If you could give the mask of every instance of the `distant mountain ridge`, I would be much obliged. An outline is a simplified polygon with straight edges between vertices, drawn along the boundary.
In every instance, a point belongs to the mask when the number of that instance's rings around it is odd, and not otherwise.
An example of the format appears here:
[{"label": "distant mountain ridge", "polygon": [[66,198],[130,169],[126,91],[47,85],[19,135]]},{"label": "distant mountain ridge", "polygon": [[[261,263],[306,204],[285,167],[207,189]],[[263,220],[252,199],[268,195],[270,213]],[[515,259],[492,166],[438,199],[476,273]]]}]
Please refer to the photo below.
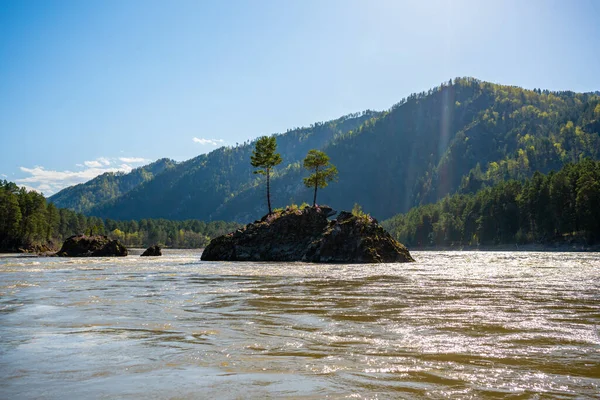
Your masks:
[{"label": "distant mountain ridge", "polygon": [[[339,170],[339,180],[319,192],[318,203],[332,205],[339,209],[351,209],[354,203],[362,204],[364,210],[381,219],[406,211],[415,205],[432,203],[454,192],[474,192],[483,186],[509,179],[525,179],[536,171],[547,172],[583,158],[600,159],[600,97],[593,93],[556,92],[532,90],[480,81],[473,78],[457,78],[425,92],[410,95],[385,112],[368,111],[276,135],[279,149],[284,161],[275,171],[271,185],[274,207],[311,200],[310,191],[302,185],[302,177],[306,175],[301,163],[309,148],[325,150]],[[175,165],[136,185],[128,191],[95,203],[84,211],[92,215],[117,219],[155,218],[251,221],[265,214],[265,189],[261,177],[253,174],[249,159],[255,142],[249,142],[235,147],[224,147]]]},{"label": "distant mountain ridge", "polygon": [[164,158],[144,166],[136,168],[128,173],[119,172],[115,173],[111,172],[107,172],[94,178],[87,182],[66,188],[52,196],[48,200],[57,206],[63,208],[68,208],[78,212],[89,213],[90,209],[97,205],[115,198],[127,193],[134,188],[143,183],[150,180],[167,169],[173,167],[176,163],[172,160]]},{"label": "distant mountain ridge", "polygon": [[[234,147],[223,147],[178,164],[155,178],[137,187],[127,194],[101,204],[89,211],[93,215],[101,215],[116,219],[162,218],[171,219],[192,219],[213,220],[217,209],[240,193],[244,192],[258,185],[262,187],[260,176],[253,174],[253,170],[249,163],[250,156],[254,147],[254,140]],[[379,113],[371,111],[344,116],[336,120],[314,124],[309,127],[294,129],[277,136],[278,150],[285,160],[274,173],[275,177],[300,164],[309,149],[323,147],[337,136],[357,128],[366,120],[377,117]],[[242,221],[245,217],[230,217],[230,220]]]}]

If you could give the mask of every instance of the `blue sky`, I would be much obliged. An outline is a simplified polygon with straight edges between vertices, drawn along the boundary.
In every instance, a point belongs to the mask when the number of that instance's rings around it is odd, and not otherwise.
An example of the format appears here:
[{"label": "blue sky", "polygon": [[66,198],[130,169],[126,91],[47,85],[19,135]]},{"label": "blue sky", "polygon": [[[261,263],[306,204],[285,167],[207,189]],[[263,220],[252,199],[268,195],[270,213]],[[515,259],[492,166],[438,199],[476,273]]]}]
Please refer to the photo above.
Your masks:
[{"label": "blue sky", "polygon": [[184,160],[226,145],[368,109],[386,109],[410,93],[428,89],[457,76],[470,76],[499,83],[554,90],[600,91],[600,2],[594,0],[536,1],[423,1],[379,0],[200,1],[104,0],[98,1],[2,0],[0,4],[0,177],[49,194],[109,170],[126,170],[163,157]]}]

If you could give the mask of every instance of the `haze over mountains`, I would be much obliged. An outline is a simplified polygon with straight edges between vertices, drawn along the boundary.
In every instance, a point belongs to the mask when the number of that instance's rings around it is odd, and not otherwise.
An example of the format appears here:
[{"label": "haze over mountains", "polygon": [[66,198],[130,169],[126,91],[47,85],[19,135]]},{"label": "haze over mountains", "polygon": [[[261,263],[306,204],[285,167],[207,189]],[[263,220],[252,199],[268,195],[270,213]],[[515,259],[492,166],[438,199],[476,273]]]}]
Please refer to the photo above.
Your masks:
[{"label": "haze over mountains", "polygon": [[158,174],[175,165],[175,161],[164,158],[147,165],[140,167],[134,169],[128,173],[117,173],[109,172],[98,176],[85,183],[75,185],[64,189],[52,196],[52,202],[64,208],[68,208],[78,212],[88,212],[97,205],[118,197],[128,192],[143,183],[152,179]]},{"label": "haze over mountains", "polygon": [[[272,199],[274,207],[311,201],[311,191],[303,186],[301,178],[308,174],[302,167],[302,160],[310,148],[324,149],[339,170],[339,180],[319,192],[318,203],[331,205],[337,209],[351,209],[354,203],[360,203],[364,210],[381,219],[406,211],[414,206],[433,202],[451,193],[476,191],[483,186],[514,178],[521,179],[531,176],[536,171],[547,172],[587,157],[597,159],[600,155],[600,97],[594,93],[552,92],[494,84],[470,78],[459,78],[422,93],[410,95],[385,112],[367,111],[277,135],[278,150],[285,161],[276,168],[272,183]],[[60,207],[65,207],[103,218],[122,219],[152,218],[250,221],[266,214],[264,183],[260,176],[253,174],[249,161],[254,145],[252,141],[233,147],[224,147],[181,163],[164,159],[122,175],[105,174],[85,183],[63,190],[48,199]]]}]

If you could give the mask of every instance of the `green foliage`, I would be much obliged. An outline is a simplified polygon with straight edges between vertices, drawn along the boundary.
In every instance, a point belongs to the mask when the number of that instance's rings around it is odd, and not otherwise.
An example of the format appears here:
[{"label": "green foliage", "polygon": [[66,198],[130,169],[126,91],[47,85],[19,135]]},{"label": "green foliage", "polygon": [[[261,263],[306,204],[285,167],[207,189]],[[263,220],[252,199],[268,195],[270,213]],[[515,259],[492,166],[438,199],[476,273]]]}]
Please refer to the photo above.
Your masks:
[{"label": "green foliage", "polygon": [[355,216],[367,222],[369,221],[371,217],[370,214],[364,212],[361,205],[357,203],[355,203],[352,209],[351,213]]},{"label": "green foliage", "polygon": [[283,161],[280,154],[276,152],[277,145],[275,136],[268,137],[264,136],[258,139],[256,143],[255,149],[250,157],[252,166],[259,169],[254,171],[255,174],[259,174],[266,175],[267,195],[268,213],[272,214],[270,192],[270,174],[271,170],[274,166],[278,165]]},{"label": "green foliage", "polygon": [[300,206],[294,203],[291,204],[284,209],[285,208],[277,208],[273,211],[276,212],[290,211],[292,212],[305,209],[307,207],[311,207],[305,202],[303,202]]},{"label": "green foliage", "polygon": [[241,227],[240,224],[217,221],[206,223],[202,221],[194,220],[176,221],[161,219],[144,219],[139,221],[118,221],[108,220],[104,221],[104,225],[109,237],[118,238],[127,246],[134,247],[147,247],[154,244],[158,244],[173,248],[201,248],[206,246],[212,238],[225,234]]},{"label": "green foliage", "polygon": [[139,221],[123,221],[103,220],[97,217],[88,217],[67,209],[57,208],[53,203],[48,203],[42,194],[17,187],[14,183],[0,180],[0,251],[12,251],[37,245],[52,243],[58,244],[68,237],[77,234],[104,234],[120,240],[127,246],[145,247],[158,243],[171,247],[182,248],[191,248],[204,247],[213,238],[239,228],[241,224],[216,221],[207,223],[196,220],[175,221],[146,219]]},{"label": "green foliage", "polygon": [[351,213],[355,216],[362,216],[366,215],[363,210],[361,205],[357,203],[355,203],[352,209]]},{"label": "green foliage", "polygon": [[585,160],[576,164],[568,164],[560,171],[544,175],[538,172],[524,182],[508,181],[481,189],[473,194],[457,194],[447,197],[436,203],[414,208],[405,214],[401,214],[383,222],[384,227],[400,241],[410,246],[457,245],[546,243],[576,237],[584,238],[589,243],[600,241],[600,161]]},{"label": "green foliage", "polygon": [[256,142],[256,146],[250,157],[250,164],[256,168],[262,168],[253,172],[256,174],[267,175],[267,206],[270,214],[274,213],[271,209],[271,185],[270,187],[271,169],[275,166],[281,164],[282,161],[281,154],[275,152],[277,149],[277,139],[273,136],[261,136]]},{"label": "green foliage", "polygon": [[310,171],[315,171],[307,177],[303,179],[305,186],[312,188],[314,187],[314,193],[313,206],[316,206],[317,190],[319,188],[324,188],[328,186],[328,182],[336,179],[338,172],[336,167],[330,163],[329,158],[324,152],[314,149],[310,149],[303,163],[304,168]]},{"label": "green foliage", "polygon": [[266,136],[261,136],[257,141],[255,147],[250,158],[251,160],[251,165],[256,168],[262,168],[254,171],[255,174],[267,175],[270,169],[279,164],[283,161],[280,154],[276,152],[277,144],[275,136],[268,137]]}]

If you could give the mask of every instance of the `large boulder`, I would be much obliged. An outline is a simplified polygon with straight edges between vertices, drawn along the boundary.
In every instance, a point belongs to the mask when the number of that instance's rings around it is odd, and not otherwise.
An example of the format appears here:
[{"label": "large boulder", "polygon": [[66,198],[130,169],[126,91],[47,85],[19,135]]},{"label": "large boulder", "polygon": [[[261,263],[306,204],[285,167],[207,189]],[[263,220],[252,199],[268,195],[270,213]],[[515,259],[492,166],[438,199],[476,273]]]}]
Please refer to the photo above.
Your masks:
[{"label": "large boulder", "polygon": [[155,246],[151,246],[144,251],[141,255],[142,256],[152,256],[150,257],[158,256],[162,256],[162,252],[160,247],[157,245],[153,245]]},{"label": "large boulder", "polygon": [[232,233],[213,239],[203,252],[201,259],[208,261],[301,261],[321,263],[364,263],[405,262],[414,261],[405,247],[394,239],[380,226],[375,219],[367,215],[357,216],[347,212],[341,212],[337,220],[328,221],[328,217],[337,213],[328,207],[309,207],[302,209],[289,209],[271,214]]},{"label": "large boulder", "polygon": [[127,256],[128,252],[127,248],[117,240],[111,240],[106,236],[97,235],[93,236],[80,235],[78,236],[72,236],[65,240],[62,247],[56,255],[62,257],[100,257],[123,256]]}]

